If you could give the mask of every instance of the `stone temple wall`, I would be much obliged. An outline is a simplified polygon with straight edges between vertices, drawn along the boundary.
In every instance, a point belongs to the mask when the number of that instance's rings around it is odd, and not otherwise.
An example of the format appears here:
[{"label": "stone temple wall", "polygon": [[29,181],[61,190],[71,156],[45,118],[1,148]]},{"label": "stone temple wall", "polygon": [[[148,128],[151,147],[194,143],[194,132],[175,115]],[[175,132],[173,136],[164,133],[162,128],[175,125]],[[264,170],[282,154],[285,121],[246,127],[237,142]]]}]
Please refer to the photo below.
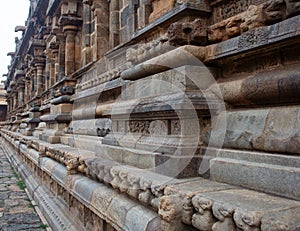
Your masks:
[{"label": "stone temple wall", "polygon": [[139,231],[143,230],[154,231],[212,230],[217,231],[248,230],[300,230],[300,7],[299,0],[98,0],[41,0],[31,2],[29,15],[25,25],[15,27],[17,31],[22,31],[22,37],[16,41],[16,50],[7,54],[12,57],[5,84],[8,111],[6,120],[0,130],[2,147],[23,178],[29,191],[54,230],[90,230],[109,231],[118,230]]}]

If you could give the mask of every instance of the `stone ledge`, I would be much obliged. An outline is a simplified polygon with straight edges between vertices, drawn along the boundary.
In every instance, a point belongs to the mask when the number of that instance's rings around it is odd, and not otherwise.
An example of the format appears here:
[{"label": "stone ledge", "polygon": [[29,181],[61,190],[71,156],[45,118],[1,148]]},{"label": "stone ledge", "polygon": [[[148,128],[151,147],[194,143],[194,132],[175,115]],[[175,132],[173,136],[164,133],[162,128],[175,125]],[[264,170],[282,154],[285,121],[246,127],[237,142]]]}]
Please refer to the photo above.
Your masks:
[{"label": "stone ledge", "polygon": [[296,16],[270,26],[265,26],[253,29],[239,36],[214,45],[207,46],[207,54],[204,63],[214,62],[220,59],[223,59],[230,56],[234,56],[239,55],[243,52],[243,55],[249,54],[260,53],[266,49],[270,50],[272,46],[277,49],[281,45],[285,45],[289,43],[296,43],[298,38],[300,34],[300,29],[299,24],[300,16]]},{"label": "stone ledge", "polygon": [[[107,220],[116,230],[128,230],[132,231],[149,230],[159,227],[160,221],[156,213],[142,206],[130,199],[108,187],[102,184],[80,175],[68,175],[65,167],[57,162],[46,157],[42,157],[40,161],[42,170],[47,174],[65,190],[76,198],[85,206],[97,214],[103,219]],[[35,178],[31,176],[32,174],[26,165],[21,162],[12,149],[5,144],[5,151],[10,153],[13,164],[14,162],[18,167],[18,169],[28,186],[30,192],[37,201],[37,203],[49,221],[49,223],[60,230],[77,230],[78,225],[75,219],[66,214],[70,212],[64,211],[66,208],[57,204],[58,202],[47,189],[43,188],[40,183],[37,183]],[[137,209],[144,212],[140,215],[142,219],[137,220],[134,214],[137,214]],[[107,207],[101,207],[99,203],[103,203],[103,202],[107,203]],[[110,195],[111,199],[107,201],[106,195]],[[126,206],[120,210],[120,203]]]},{"label": "stone ledge", "polygon": [[300,213],[291,215],[292,221],[287,217],[295,211],[299,211],[300,207],[300,202],[273,196],[266,194],[240,188],[235,188],[232,186],[211,181],[200,180],[189,183],[177,184],[179,185],[166,187],[164,193],[166,194],[160,199],[159,214],[162,219],[162,224],[163,230],[190,230],[190,225],[200,230],[214,230],[218,231],[231,230],[274,230],[280,227],[283,231],[296,230],[299,226]]},{"label": "stone ledge", "polygon": [[[182,180],[175,180],[157,174],[126,166],[112,165],[106,161],[100,163],[98,159],[90,159],[91,166],[90,171],[92,177],[98,177],[102,174],[97,173],[95,168],[101,168],[101,163],[111,174],[108,180],[103,179],[103,183],[99,183],[82,175],[68,175],[65,167],[57,162],[46,157],[41,157],[41,168],[48,176],[85,206],[102,219],[108,220],[116,230],[135,230],[139,231],[141,227],[153,231],[153,227],[158,228],[160,220],[154,212],[158,208],[158,213],[162,221],[161,230],[166,231],[172,230],[176,231],[191,230],[191,225],[203,231],[204,227],[218,231],[240,229],[268,230],[279,225],[287,230],[294,227],[298,227],[299,214],[293,214],[292,219],[287,219],[288,215],[300,209],[300,202],[286,199],[233,186],[199,178],[193,178]],[[27,165],[19,161],[12,149],[9,154],[14,156],[13,161],[21,172],[26,172]],[[134,215],[141,205],[139,203],[152,207],[154,211],[142,207],[143,213],[141,220],[136,220]],[[32,182],[29,190],[38,193],[40,186]],[[143,179],[142,188],[135,187],[137,177]],[[43,202],[42,206],[50,207],[43,198],[39,198]],[[34,179],[33,177],[27,177],[27,184]],[[120,202],[126,209],[120,210]],[[12,142],[17,135],[13,134]],[[167,180],[168,184],[161,184]],[[136,229],[129,229],[133,227],[139,227]],[[280,218],[278,214],[284,214]],[[129,198],[125,196],[126,192]]]},{"label": "stone ledge", "polygon": [[[218,157],[211,160],[211,164],[210,173],[212,179],[219,181],[250,188],[255,190],[262,191],[298,200],[300,200],[300,184],[299,186],[300,178],[300,171],[299,167],[290,167],[270,164],[255,162],[224,158]],[[251,155],[250,151],[247,155]]]},{"label": "stone ledge", "polygon": [[[300,16],[296,16],[270,26],[264,26],[250,30],[237,37],[232,38],[220,43],[206,46],[194,46],[188,45],[182,46],[153,58],[121,72],[121,77],[125,80],[134,80],[142,78],[185,65],[189,65],[194,64],[198,66],[201,60],[204,64],[208,64],[221,61],[228,58],[239,57],[242,52],[244,57],[260,53],[266,50],[278,49],[289,44],[294,44],[298,42],[297,38],[300,36],[300,29],[299,24]],[[200,61],[194,63],[198,58]]]}]

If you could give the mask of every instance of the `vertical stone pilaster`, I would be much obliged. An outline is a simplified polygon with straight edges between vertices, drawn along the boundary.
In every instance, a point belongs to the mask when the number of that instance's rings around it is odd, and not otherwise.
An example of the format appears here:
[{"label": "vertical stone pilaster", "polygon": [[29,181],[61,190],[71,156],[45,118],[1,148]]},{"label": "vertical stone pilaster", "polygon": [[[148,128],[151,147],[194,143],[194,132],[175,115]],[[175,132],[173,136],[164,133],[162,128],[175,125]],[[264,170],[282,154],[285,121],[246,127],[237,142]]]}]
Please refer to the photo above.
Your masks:
[{"label": "vertical stone pilaster", "polygon": [[149,17],[151,13],[152,9],[151,5],[151,1],[149,0],[140,0],[139,3],[139,7],[137,12],[138,22],[138,29],[140,29],[144,27],[148,24],[149,20]]},{"label": "vertical stone pilaster", "polygon": [[92,24],[91,15],[91,6],[92,2],[91,1],[83,0],[83,10],[84,14],[83,21],[83,33],[82,52],[82,64],[85,65],[91,62],[91,46],[90,48],[91,42],[91,28]]},{"label": "vertical stone pilaster", "polygon": [[18,98],[17,94],[18,94],[16,91],[13,95],[13,109],[16,109],[18,106]]},{"label": "vertical stone pilaster", "polygon": [[46,55],[46,59],[45,74],[45,84],[44,82],[45,86],[45,90],[48,90],[50,86],[50,77],[51,61],[51,52],[48,50],[47,49]]},{"label": "vertical stone pilaster", "polygon": [[92,49],[93,50],[92,57],[92,61],[96,61],[100,58],[102,58],[109,48],[107,45],[109,41],[109,19],[107,16],[109,12],[109,6],[107,1],[99,0],[95,0],[94,2],[93,0],[92,10],[94,14],[94,35],[92,36],[94,40],[92,43],[93,44]]},{"label": "vertical stone pilaster", "polygon": [[65,75],[67,76],[71,74],[76,70],[75,65],[75,39],[77,28],[76,26],[65,26],[64,29],[63,28],[66,37],[65,48]]},{"label": "vertical stone pilaster", "polygon": [[119,0],[112,0],[110,1],[109,10],[109,14],[110,18],[109,23],[110,32],[109,37],[109,45],[110,49],[111,49],[119,44],[120,40],[119,35],[120,24],[119,23],[119,11],[120,9],[119,4]]},{"label": "vertical stone pilaster", "polygon": [[19,93],[18,102],[18,106],[21,107],[24,105],[24,94],[25,86],[23,85],[22,84],[19,88],[19,92],[18,95]]},{"label": "vertical stone pilaster", "polygon": [[56,82],[58,82],[65,74],[65,49],[66,43],[65,36],[61,34],[62,35],[57,36],[59,39],[59,44],[60,42],[59,49],[57,59],[56,66]]},{"label": "vertical stone pilaster", "polygon": [[39,95],[43,92],[44,84],[43,85],[44,79],[44,63],[37,63],[36,66],[37,71],[36,72],[36,78],[37,80],[36,87],[37,85],[36,94]]},{"label": "vertical stone pilaster", "polygon": [[54,69],[52,73],[51,71],[50,80],[51,83],[49,84],[52,86],[56,82],[59,75],[59,68],[60,64],[59,63],[60,59],[59,58],[60,54],[59,56],[59,49],[53,51],[54,61]]},{"label": "vertical stone pilaster", "polygon": [[30,81],[26,80],[25,83],[25,90],[24,99],[24,103],[27,104],[29,100],[30,90]]}]

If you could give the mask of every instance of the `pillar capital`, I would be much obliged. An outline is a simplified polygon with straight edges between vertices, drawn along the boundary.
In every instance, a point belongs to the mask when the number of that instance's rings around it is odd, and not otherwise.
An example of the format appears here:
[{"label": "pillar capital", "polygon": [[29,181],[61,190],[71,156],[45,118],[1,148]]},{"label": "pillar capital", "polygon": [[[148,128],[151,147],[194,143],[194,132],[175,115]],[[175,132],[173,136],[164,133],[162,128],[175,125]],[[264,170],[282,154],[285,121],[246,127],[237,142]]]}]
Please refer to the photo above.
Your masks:
[{"label": "pillar capital", "polygon": [[63,28],[63,32],[65,32],[67,30],[72,30],[77,31],[79,26],[81,26],[82,22],[82,19],[78,17],[69,16],[65,15],[62,15],[59,19],[59,23]]}]

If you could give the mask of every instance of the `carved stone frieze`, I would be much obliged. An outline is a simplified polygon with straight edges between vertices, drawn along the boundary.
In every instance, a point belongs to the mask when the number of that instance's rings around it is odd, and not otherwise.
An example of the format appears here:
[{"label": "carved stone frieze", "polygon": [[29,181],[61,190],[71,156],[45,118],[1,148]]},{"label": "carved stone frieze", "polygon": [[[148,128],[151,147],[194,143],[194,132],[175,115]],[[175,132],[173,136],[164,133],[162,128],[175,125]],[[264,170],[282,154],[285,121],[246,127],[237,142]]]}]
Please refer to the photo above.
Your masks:
[{"label": "carved stone frieze", "polygon": [[129,121],[129,132],[132,133],[149,134],[150,134],[149,130],[150,124],[152,122],[148,121]]},{"label": "carved stone frieze", "polygon": [[84,160],[85,166],[85,173],[90,177],[94,179],[104,183],[117,190],[137,200],[146,205],[154,208],[155,210],[158,209],[160,199],[163,195],[165,185],[156,185],[151,179],[147,179],[146,175],[141,175],[141,172],[136,169],[132,168],[123,167],[118,163],[108,159],[104,159],[97,157],[99,158],[88,158]]},{"label": "carved stone frieze", "polygon": [[242,12],[231,17],[225,19],[213,25],[208,27],[208,40],[211,42],[216,42],[229,39],[229,38],[237,36],[245,32],[254,28],[272,24],[280,21],[287,17],[288,17],[288,13],[284,10],[285,4],[284,0],[279,0],[273,1],[270,0],[258,5],[250,5]]},{"label": "carved stone frieze", "polygon": [[213,6],[214,8],[214,18],[215,22],[219,22],[223,20],[243,12],[248,9],[249,6],[252,5],[258,5],[264,2],[264,0],[237,0],[239,1],[233,0],[228,1],[217,1],[220,2]]},{"label": "carved stone frieze", "polygon": [[172,47],[168,41],[168,37],[163,36],[158,39],[154,40],[153,42],[142,44],[140,44],[136,47],[134,47],[127,49],[126,54],[126,61],[132,65],[143,62],[144,61],[150,59],[166,52],[172,49]]},{"label": "carved stone frieze", "polygon": [[80,83],[77,84],[76,89],[78,91],[82,91],[90,88],[95,87],[99,85],[110,81],[118,78],[120,75],[122,69],[119,66],[118,68],[110,70],[90,80]]},{"label": "carved stone frieze", "polygon": [[268,41],[268,32],[265,30],[258,28],[258,29],[254,31],[250,31],[245,33],[240,36],[238,43],[238,49],[241,50],[245,48],[246,47],[250,47],[250,48],[257,45],[258,44],[263,45],[267,43]]},{"label": "carved stone frieze", "polygon": [[[182,197],[181,199],[179,195],[171,195],[167,196],[164,196],[160,198],[158,214],[162,220],[162,227],[164,231],[169,230],[179,230],[179,225],[181,222],[180,215],[181,217],[182,207]],[[165,228],[170,227],[167,229]]]},{"label": "carved stone frieze", "polygon": [[213,225],[217,220],[214,216],[212,211],[212,207],[213,203],[212,201],[206,198],[204,198],[198,195],[197,195],[192,198],[192,203],[194,207],[197,212],[192,215],[192,225],[196,228],[200,230],[212,230]]}]

